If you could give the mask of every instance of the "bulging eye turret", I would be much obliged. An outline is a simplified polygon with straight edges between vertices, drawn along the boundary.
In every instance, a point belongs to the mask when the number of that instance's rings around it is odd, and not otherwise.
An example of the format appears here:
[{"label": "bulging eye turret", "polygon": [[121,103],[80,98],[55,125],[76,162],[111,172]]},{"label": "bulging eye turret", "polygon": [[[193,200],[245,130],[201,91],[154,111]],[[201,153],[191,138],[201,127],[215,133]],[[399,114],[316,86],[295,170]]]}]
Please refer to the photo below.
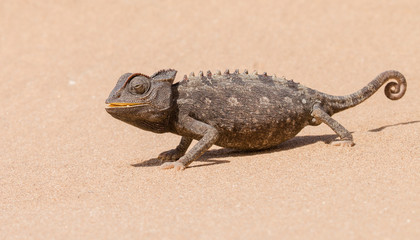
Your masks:
[{"label": "bulging eye turret", "polygon": [[150,88],[150,80],[146,78],[142,77],[136,77],[132,79],[130,83],[129,90],[132,94],[145,94]]}]

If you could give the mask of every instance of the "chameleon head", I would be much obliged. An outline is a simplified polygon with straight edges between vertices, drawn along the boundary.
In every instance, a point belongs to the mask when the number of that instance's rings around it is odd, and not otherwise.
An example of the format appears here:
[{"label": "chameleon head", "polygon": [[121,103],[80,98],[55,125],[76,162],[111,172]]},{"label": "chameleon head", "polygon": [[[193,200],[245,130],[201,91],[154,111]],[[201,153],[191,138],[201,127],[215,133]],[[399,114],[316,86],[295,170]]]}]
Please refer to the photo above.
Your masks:
[{"label": "chameleon head", "polygon": [[[170,69],[168,70],[162,70],[149,77],[149,76],[139,73],[126,73],[119,78],[116,85],[105,102],[107,104],[106,111],[114,117],[118,119],[141,128],[147,128],[155,123],[158,124],[163,123],[168,120],[168,111],[170,110],[172,102],[172,92],[171,87],[176,74],[175,70]],[[146,129],[152,131],[154,129]]]}]

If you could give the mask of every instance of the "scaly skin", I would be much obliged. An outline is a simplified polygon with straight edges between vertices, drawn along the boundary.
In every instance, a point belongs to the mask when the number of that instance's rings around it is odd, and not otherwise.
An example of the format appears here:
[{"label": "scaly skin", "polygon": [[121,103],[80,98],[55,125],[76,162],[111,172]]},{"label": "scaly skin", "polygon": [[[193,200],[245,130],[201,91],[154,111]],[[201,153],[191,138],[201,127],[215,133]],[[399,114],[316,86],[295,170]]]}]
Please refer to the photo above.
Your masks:
[{"label": "scaly skin", "polygon": [[[331,144],[338,146],[354,146],[352,134],[330,116],[336,113],[357,105],[372,95],[386,82],[391,79],[395,79],[398,83],[392,82],[387,84],[385,91],[386,96],[393,100],[400,99],[405,93],[407,84],[403,75],[396,71],[387,71],[379,75],[365,87],[351,95],[343,96],[333,96],[319,92],[292,81],[262,74],[235,71],[231,73],[227,70],[224,74],[207,72],[206,76],[201,72],[196,76],[192,73],[189,77],[185,76],[181,82],[173,84],[176,73],[174,69],[160,71],[149,77],[143,74],[134,74],[128,73],[121,76],[106,102],[110,106],[105,109],[114,117],[142,129],[158,133],[170,132],[182,136],[181,142],[177,148],[160,154],[159,158],[165,161],[178,161],[164,163],[161,168],[165,169],[174,168],[178,170],[184,169],[193,161],[197,159],[214,144],[223,147],[248,150],[266,149],[279,144],[295,136],[307,125],[318,125],[324,122],[337,133],[340,139]],[[199,142],[187,152],[188,148],[194,138]]]}]

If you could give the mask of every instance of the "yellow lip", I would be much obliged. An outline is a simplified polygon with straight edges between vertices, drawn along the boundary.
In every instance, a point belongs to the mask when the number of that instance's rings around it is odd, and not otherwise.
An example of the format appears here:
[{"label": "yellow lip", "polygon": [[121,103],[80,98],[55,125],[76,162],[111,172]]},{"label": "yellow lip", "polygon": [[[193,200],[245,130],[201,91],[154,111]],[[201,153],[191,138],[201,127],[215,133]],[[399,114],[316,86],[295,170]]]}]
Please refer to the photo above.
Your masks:
[{"label": "yellow lip", "polygon": [[111,103],[107,106],[110,107],[125,107],[136,106],[141,105],[141,103]]}]

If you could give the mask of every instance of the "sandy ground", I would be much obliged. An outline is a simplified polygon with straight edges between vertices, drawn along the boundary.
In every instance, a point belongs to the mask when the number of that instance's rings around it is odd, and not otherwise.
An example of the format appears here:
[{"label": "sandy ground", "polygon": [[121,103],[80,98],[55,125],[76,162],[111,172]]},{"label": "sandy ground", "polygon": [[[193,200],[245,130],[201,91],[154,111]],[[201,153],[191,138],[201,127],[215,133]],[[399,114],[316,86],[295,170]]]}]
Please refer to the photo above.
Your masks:
[{"label": "sandy ground", "polygon": [[[420,2],[412,0],[382,1],[252,1],[147,1],[29,1],[1,0],[0,5],[0,151],[0,239],[301,239],[416,239],[420,234],[420,93]],[[155,159],[160,152],[176,147],[180,137],[169,134],[152,134],[115,120],[104,111],[104,102],[119,76],[126,72],[152,73],[162,68],[174,68],[179,71],[177,81],[190,71],[244,68],[291,78],[313,88],[335,95],[349,94],[359,89],[383,70],[397,69],[406,75],[409,90],[400,101],[389,101],[381,90],[362,105],[336,115],[335,119],[353,132],[356,145],[352,148],[341,148],[327,145],[336,136],[327,126],[307,127],[295,138],[272,150],[256,153],[245,153],[214,147],[184,172],[160,170]]]}]

